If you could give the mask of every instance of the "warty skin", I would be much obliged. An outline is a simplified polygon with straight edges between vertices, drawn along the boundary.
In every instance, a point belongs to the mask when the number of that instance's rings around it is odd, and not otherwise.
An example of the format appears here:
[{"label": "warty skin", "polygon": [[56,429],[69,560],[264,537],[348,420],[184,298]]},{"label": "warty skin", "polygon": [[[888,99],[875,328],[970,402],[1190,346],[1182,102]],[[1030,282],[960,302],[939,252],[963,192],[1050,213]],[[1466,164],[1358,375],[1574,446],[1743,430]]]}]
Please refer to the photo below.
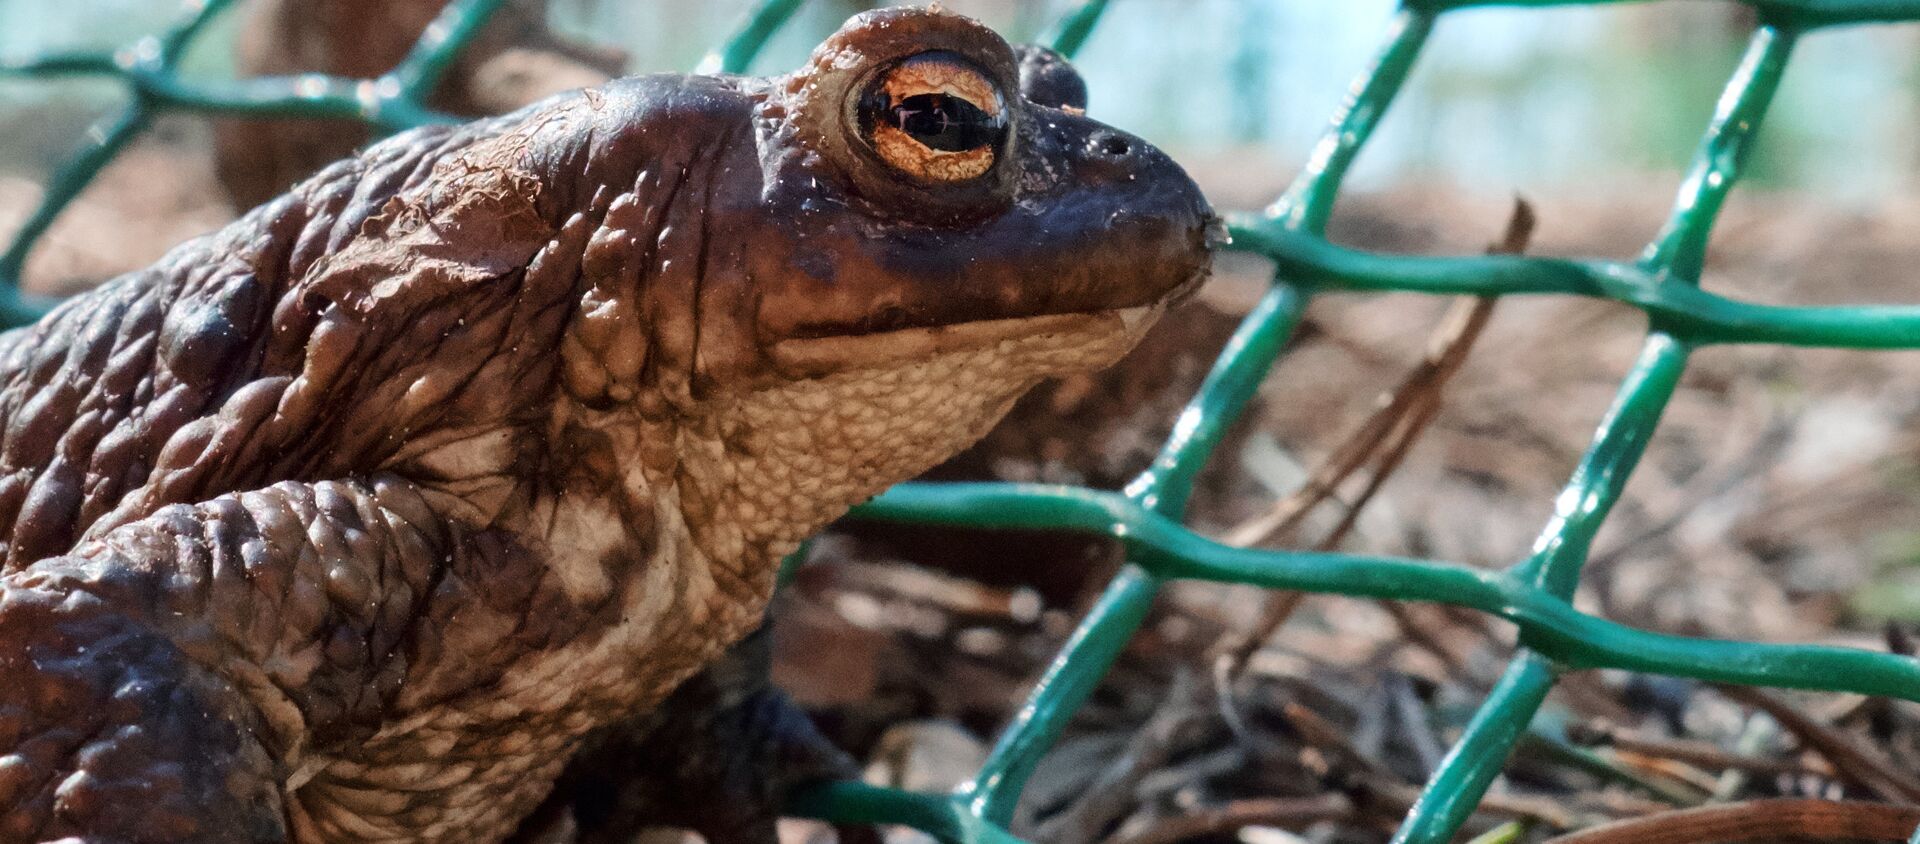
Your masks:
[{"label": "warty skin", "polygon": [[[1105,365],[1129,349],[1164,307],[1204,279],[1217,224],[1189,178],[1157,150],[1044,95],[1064,84],[1056,62],[1023,98],[1015,51],[972,20],[939,11],[894,9],[857,16],[797,73],[774,78],[647,76],[567,95],[502,118],[405,133],[335,165],[222,230],[66,304],[38,324],[0,340],[0,841],[495,841],[570,810],[553,784],[632,726],[660,721],[666,696],[758,625],[780,557],[849,506],[969,445],[1037,380]],[[903,173],[866,143],[851,102],[899,61],[931,51],[963,61],[1002,94],[1006,129],[986,174],[957,183]],[[630,762],[593,780],[618,795],[662,782]],[[576,830],[585,837],[647,820],[624,810]]]}]

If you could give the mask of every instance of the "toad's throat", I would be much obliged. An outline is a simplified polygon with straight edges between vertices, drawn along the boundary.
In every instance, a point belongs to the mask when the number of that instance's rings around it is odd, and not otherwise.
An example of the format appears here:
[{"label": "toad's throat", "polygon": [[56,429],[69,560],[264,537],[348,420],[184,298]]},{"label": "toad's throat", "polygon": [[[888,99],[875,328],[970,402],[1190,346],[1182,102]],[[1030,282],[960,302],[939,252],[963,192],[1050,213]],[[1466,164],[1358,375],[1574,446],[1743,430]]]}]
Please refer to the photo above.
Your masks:
[{"label": "toad's throat", "polygon": [[[1153,323],[1160,305],[1089,313],[977,322],[940,329],[914,329],[835,340],[792,341],[778,352],[792,366],[837,370],[821,376],[784,381],[730,400],[723,414],[725,451],[713,450],[725,465],[685,468],[690,476],[726,479],[708,486],[724,491],[710,509],[724,517],[688,520],[710,558],[771,561],[855,503],[922,472],[979,439],[1022,394],[1040,380],[1100,368],[1125,354]],[[880,361],[878,344],[890,345],[891,361]],[[841,364],[853,358],[865,362],[860,367]],[[700,537],[702,526],[719,530]]]}]

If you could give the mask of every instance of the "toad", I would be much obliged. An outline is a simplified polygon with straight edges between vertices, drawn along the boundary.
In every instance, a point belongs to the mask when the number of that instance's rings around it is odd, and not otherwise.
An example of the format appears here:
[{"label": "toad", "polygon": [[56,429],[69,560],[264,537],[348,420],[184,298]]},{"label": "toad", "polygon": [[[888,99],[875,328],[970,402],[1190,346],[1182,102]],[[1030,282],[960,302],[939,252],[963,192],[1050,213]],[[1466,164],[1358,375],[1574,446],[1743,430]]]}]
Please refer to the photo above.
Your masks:
[{"label": "toad", "polygon": [[333,166],[242,218],[0,340],[0,841],[492,841],[562,829],[587,840],[618,840],[649,815],[744,801],[740,816],[705,827],[716,841],[770,840],[775,785],[739,785],[782,759],[830,772],[833,755],[806,750],[807,725],[725,652],[758,627],[781,558],[845,509],[970,444],[1037,380],[1109,364],[1206,273],[1219,226],[1191,180],[1159,150],[1083,116],[1080,83],[1061,62],[1016,51],[979,23],[940,10],[892,9],[859,15],[784,78],[648,75],[562,96],[503,117],[403,133]]}]

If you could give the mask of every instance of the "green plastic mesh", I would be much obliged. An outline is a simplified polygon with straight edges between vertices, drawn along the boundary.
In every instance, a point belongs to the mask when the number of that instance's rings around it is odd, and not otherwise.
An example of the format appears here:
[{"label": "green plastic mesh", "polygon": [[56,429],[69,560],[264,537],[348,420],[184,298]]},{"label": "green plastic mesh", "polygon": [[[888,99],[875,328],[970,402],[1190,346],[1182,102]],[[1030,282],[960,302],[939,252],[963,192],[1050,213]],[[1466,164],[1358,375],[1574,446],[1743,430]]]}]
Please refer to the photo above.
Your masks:
[{"label": "green plastic mesh", "polygon": [[[1709,344],[1762,343],[1865,349],[1920,349],[1920,306],[1796,307],[1737,302],[1698,286],[1708,238],[1800,35],[1826,26],[1920,20],[1920,0],[1745,0],[1761,21],[1719,103],[1665,226],[1637,261],[1628,262],[1499,256],[1401,257],[1347,249],[1326,241],[1323,232],[1347,170],[1399,92],[1437,21],[1448,12],[1475,6],[1600,5],[1618,0],[1404,0],[1377,60],[1364,72],[1293,186],[1264,213],[1233,220],[1234,248],[1266,256],[1278,266],[1271,288],[1235,333],[1150,467],[1121,492],[1025,484],[904,484],[855,511],[859,517],[907,523],[1081,531],[1113,537],[1125,547],[1129,560],[1057,655],[972,781],[953,794],[921,794],[846,782],[804,794],[794,811],[832,821],[908,824],[948,842],[1018,842],[1005,828],[1036,764],[1109,669],[1166,581],[1189,578],[1301,591],[1452,604],[1498,616],[1517,627],[1520,649],[1402,824],[1395,842],[1447,842],[1471,814],[1559,677],[1567,671],[1612,668],[1728,683],[1882,695],[1920,702],[1920,662],[1903,656],[1843,648],[1695,639],[1635,629],[1577,611],[1570,603],[1592,542],[1642,455],[1693,349]],[[1640,353],[1528,556],[1502,571],[1417,559],[1227,547],[1181,525],[1194,479],[1257,389],[1315,294],[1340,291],[1403,291],[1442,295],[1565,294],[1614,300],[1643,310],[1649,327]],[[28,251],[58,213],[114,155],[163,111],[350,118],[390,131],[442,119],[423,103],[453,58],[504,0],[456,0],[396,69],[376,81],[310,77],[211,82],[181,78],[178,58],[230,0],[195,0],[175,28],[116,52],[47,54],[0,62],[0,73],[118,78],[133,95],[51,179],[41,204],[0,259],[0,318],[20,325],[45,305],[18,294],[17,280]],[[801,4],[801,0],[763,0],[701,69],[740,72]],[[1046,39],[1068,55],[1080,48],[1109,4],[1083,0]]]}]

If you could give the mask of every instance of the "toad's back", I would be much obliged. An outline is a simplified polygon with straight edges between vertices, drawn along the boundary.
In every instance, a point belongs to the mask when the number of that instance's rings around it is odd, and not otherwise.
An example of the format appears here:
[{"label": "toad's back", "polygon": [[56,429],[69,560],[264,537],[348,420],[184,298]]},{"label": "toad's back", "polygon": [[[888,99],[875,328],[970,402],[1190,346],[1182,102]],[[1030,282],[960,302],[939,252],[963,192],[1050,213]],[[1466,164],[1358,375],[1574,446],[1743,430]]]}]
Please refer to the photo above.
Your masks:
[{"label": "toad's back", "polygon": [[[462,128],[422,130],[335,165],[296,190],[213,235],[185,244],[151,268],[129,274],[68,301],[34,326],[0,334],[0,544],[0,569],[16,570],[45,557],[68,552],[80,538],[144,517],[165,504],[197,501],[278,481],[341,476],[344,462],[369,457],[331,435],[368,421],[350,416],[352,384],[319,382],[309,354],[332,301],[305,279],[318,262],[350,241],[397,196],[420,187],[438,158],[498,132],[497,121]],[[396,345],[383,351],[393,359],[418,351]],[[336,403],[332,413],[313,413],[323,400]]]}]

